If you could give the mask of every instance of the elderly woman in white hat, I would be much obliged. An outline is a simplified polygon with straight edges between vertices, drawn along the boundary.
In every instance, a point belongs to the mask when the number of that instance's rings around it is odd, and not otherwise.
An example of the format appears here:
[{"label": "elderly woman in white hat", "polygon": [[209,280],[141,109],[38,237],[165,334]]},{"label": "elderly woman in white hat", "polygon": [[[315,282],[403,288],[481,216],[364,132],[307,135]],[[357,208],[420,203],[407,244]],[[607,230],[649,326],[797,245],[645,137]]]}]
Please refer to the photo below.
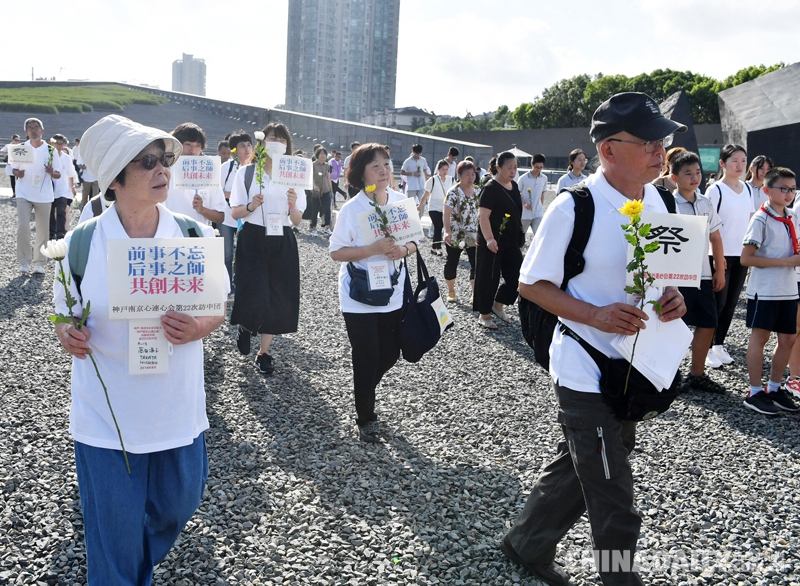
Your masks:
[{"label": "elderly woman in white hat", "polygon": [[[80,315],[84,305],[91,301],[91,312],[84,327],[78,330],[73,324],[60,323],[55,326],[62,346],[73,356],[70,431],[73,438],[86,542],[89,585],[150,584],[154,566],[165,558],[181,530],[199,505],[209,470],[203,431],[209,427],[205,409],[202,339],[220,325],[225,316],[195,317],[169,310],[160,319],[165,337],[172,346],[167,372],[144,375],[129,374],[129,320],[109,319],[108,241],[114,239],[183,237],[183,233],[173,214],[164,206],[170,179],[170,166],[181,152],[181,143],[165,132],[140,125],[120,116],[107,116],[88,129],[82,138],[81,155],[88,168],[98,177],[100,188],[115,202],[96,221],[80,288],[71,280],[71,294],[79,301],[72,314]],[[124,453],[103,389],[90,360],[85,360],[90,352],[105,383],[125,448]],[[53,296],[58,313],[69,315],[65,288],[56,280]],[[202,236],[214,237],[211,227],[201,226]],[[206,271],[226,271],[222,263],[217,267],[206,266]],[[74,233],[69,232],[65,240],[69,247]]]}]

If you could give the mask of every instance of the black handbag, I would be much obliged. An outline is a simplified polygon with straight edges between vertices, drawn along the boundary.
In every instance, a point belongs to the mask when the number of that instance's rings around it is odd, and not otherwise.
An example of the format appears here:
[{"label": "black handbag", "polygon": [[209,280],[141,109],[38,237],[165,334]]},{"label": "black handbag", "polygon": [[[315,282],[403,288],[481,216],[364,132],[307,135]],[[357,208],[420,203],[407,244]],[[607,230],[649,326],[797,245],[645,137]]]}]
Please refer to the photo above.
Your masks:
[{"label": "black handbag", "polygon": [[406,270],[403,305],[401,312],[400,325],[400,337],[403,359],[412,363],[418,362],[424,354],[433,348],[438,342],[441,336],[441,331],[437,314],[431,304],[440,296],[438,284],[435,277],[430,277],[421,255],[417,249],[417,288],[413,290],[408,270]]},{"label": "black handbag", "polygon": [[625,359],[612,359],[592,346],[564,324],[559,322],[561,332],[577,341],[596,363],[601,373],[599,384],[604,401],[612,408],[619,419],[627,421],[643,421],[651,419],[668,410],[670,406],[680,393],[679,389],[682,381],[680,371],[677,371],[669,388],[660,391],[642,374]]},{"label": "black handbag", "polygon": [[358,268],[350,261],[347,265],[348,273],[350,277],[349,294],[350,298],[360,303],[372,306],[386,306],[389,304],[395,288],[399,280],[399,275],[402,268],[402,263],[391,278],[392,287],[388,289],[383,289],[371,290],[369,287],[368,275],[366,270]]}]

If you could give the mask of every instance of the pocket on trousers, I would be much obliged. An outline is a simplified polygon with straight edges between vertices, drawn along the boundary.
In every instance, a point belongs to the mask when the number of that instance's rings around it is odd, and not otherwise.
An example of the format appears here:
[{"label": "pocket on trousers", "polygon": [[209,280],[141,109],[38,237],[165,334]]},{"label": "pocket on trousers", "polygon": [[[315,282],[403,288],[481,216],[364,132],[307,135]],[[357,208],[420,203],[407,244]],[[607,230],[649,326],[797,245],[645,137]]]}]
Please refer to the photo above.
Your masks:
[{"label": "pocket on trousers", "polygon": [[613,422],[608,422],[598,418],[589,411],[584,415],[579,412],[565,413],[560,411],[558,420],[561,424],[579,477],[585,482],[586,480],[609,481],[615,479],[613,446],[614,442],[609,440],[609,436],[620,433],[618,422],[615,431]]}]

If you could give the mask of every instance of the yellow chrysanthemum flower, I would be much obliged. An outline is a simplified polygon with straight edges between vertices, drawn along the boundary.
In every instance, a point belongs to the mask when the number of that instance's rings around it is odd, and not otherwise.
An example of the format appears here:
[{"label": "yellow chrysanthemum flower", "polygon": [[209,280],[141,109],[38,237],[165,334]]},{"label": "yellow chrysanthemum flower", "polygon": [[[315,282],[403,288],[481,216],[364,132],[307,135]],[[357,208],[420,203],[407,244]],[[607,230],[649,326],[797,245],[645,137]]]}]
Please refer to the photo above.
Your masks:
[{"label": "yellow chrysanthemum flower", "polygon": [[511,217],[510,214],[506,213],[507,214],[504,214],[506,218],[510,218]]},{"label": "yellow chrysanthemum flower", "polygon": [[373,193],[376,189],[376,185],[374,184],[370,185],[367,185],[364,189],[365,192],[368,193]]},{"label": "yellow chrysanthemum flower", "polygon": [[644,208],[642,201],[638,200],[629,200],[620,208],[618,210],[622,215],[627,217],[630,219],[641,214]]}]

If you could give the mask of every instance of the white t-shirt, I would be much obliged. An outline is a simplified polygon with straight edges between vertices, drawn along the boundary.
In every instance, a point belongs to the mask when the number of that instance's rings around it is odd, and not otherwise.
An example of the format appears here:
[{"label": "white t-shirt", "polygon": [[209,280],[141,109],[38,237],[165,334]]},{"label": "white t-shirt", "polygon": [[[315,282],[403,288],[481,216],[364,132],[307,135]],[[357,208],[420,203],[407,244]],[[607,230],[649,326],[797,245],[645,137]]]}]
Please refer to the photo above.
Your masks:
[{"label": "white t-shirt", "polygon": [[[91,301],[91,312],[86,323],[91,335],[91,348],[107,389],[127,451],[133,453],[150,453],[188,445],[209,426],[206,413],[203,360],[203,344],[201,340],[175,346],[169,360],[169,372],[161,374],[128,375],[128,320],[109,319],[107,260],[107,240],[129,238],[118,217],[114,205],[97,219],[81,291],[83,298]],[[90,360],[73,359],[71,393],[70,432],[74,440],[91,446],[109,449],[120,449],[119,439],[100,383]],[[167,208],[158,203],[159,222],[155,238],[183,237],[180,228]],[[68,314],[64,288],[56,281],[54,285],[54,300],[57,312]],[[79,315],[83,309],[81,299],[73,280],[70,290],[79,303],[73,311]],[[229,281],[224,265],[212,269],[222,271],[227,290]],[[210,227],[201,226],[204,237],[214,237]],[[65,273],[69,274],[68,257],[63,260]],[[68,247],[72,235],[70,231],[66,237]]]},{"label": "white t-shirt", "polygon": [[[54,178],[45,172],[45,166],[50,155],[48,148],[52,149],[53,154],[52,167],[54,171],[62,172],[61,160],[55,147],[49,147],[44,140],[38,148],[34,148],[35,162],[31,164],[10,163],[5,167],[13,173],[13,169],[25,170],[24,178],[17,178],[15,190],[17,197],[36,203],[52,203],[54,199]],[[32,146],[29,140],[24,145]]]},{"label": "white t-shirt", "polygon": [[80,145],[76,145],[71,149],[72,159],[75,161],[79,158],[80,154]]},{"label": "white t-shirt", "polygon": [[[627,221],[617,210],[629,199],[609,185],[600,169],[586,180],[595,204],[595,211],[591,234],[584,253],[585,267],[582,273],[569,281],[566,292],[570,295],[599,307],[618,302],[628,302],[625,291],[627,242],[622,227]],[[574,199],[570,193],[561,193],[548,208],[521,267],[519,283],[532,284],[544,280],[560,287],[564,276],[564,255],[572,235],[575,221]],[[599,393],[600,372],[595,362],[574,339],[562,334],[557,326],[550,348],[550,374],[558,384],[576,391]],[[623,358],[610,344],[615,335],[607,333],[590,326],[561,318],[565,324],[602,353],[612,358]],[[644,211],[668,213],[664,203],[655,186],[645,185]]]},{"label": "white t-shirt", "polygon": [[768,195],[764,192],[763,187],[758,187],[749,182],[747,182],[753,194],[754,205],[754,209],[757,210],[763,204],[768,202]]},{"label": "white t-shirt", "polygon": [[404,176],[407,185],[406,190],[423,190],[425,182],[425,171],[430,175],[431,171],[425,158],[421,156],[417,160],[412,156],[405,160],[401,170],[410,173],[419,172],[421,176],[417,177],[410,175]]},{"label": "white t-shirt", "polygon": [[529,210],[523,205],[522,220],[531,220],[543,217],[544,211],[541,196],[547,185],[547,178],[544,173],[540,173],[538,177],[534,177],[531,172],[527,172],[521,176],[517,182],[521,195],[523,204],[527,204],[533,207]]},{"label": "white t-shirt", "polygon": [[456,172],[457,164],[458,166],[458,161],[457,159],[451,163],[445,158],[444,160],[448,162],[449,164],[447,175],[454,179],[454,184],[455,182]]},{"label": "white t-shirt", "polygon": [[54,159],[57,154],[61,163],[61,178],[55,181],[55,187],[54,198],[60,198],[73,199],[72,191],[69,179],[72,178],[77,184],[77,175],[70,156],[66,151],[59,154],[54,152]]},{"label": "white t-shirt", "polygon": [[168,196],[164,204],[170,211],[182,214],[192,218],[202,225],[211,225],[210,221],[195,210],[192,205],[195,193],[203,198],[203,204],[206,208],[216,211],[224,213],[228,207],[224,194],[221,188],[209,188],[201,189],[196,191],[192,189],[179,189],[174,186],[175,179],[175,175],[171,175]]},{"label": "white t-shirt", "polygon": [[[755,256],[766,258],[786,258],[792,256],[794,252],[788,227],[777,219],[771,218],[767,212],[760,209],[752,216],[742,245],[754,245],[756,249]],[[746,293],[748,299],[755,299],[756,294],[760,300],[791,300],[798,299],[797,277],[794,267],[787,266],[765,267],[752,266],[750,270]],[[784,207],[785,215],[793,223],[796,235],[800,234],[800,225],[795,211]]]},{"label": "white t-shirt", "polygon": [[[97,181],[97,178],[88,167],[86,169],[82,169],[82,181],[85,183],[89,183]],[[85,165],[85,163],[81,157],[78,157],[77,162],[78,166]]]},{"label": "white t-shirt", "polygon": [[[226,193],[230,194],[236,175],[239,165],[238,161],[235,156],[221,165],[221,187],[223,191],[223,195]],[[223,224],[230,227],[238,228],[238,221],[232,217],[230,204],[228,199],[226,199],[225,214],[225,218]]]},{"label": "white t-shirt", "polygon": [[[756,209],[750,189],[747,185],[740,181],[741,192],[737,193],[720,180],[707,189],[704,195],[709,198],[715,210],[719,207],[718,214],[723,223],[720,229],[723,245],[724,255],[740,257],[742,250],[742,242],[749,225],[751,216]],[[720,197],[722,197],[722,202],[720,205]]]},{"label": "white t-shirt", "polygon": [[570,170],[568,173],[559,178],[557,185],[556,191],[557,195],[563,189],[587,180],[588,176],[582,173],[576,177]]},{"label": "white t-shirt", "polygon": [[[287,194],[287,188],[280,186],[273,186],[269,174],[265,173],[263,177],[264,186],[263,191],[259,185],[254,172],[249,192],[245,192],[245,177],[246,171],[251,165],[240,166],[236,174],[229,200],[231,207],[244,206],[252,201],[252,197],[260,193],[264,194],[264,203],[260,206],[255,208],[251,207],[253,211],[243,218],[244,222],[266,227],[267,214],[274,213],[280,214],[283,226],[291,226]],[[296,190],[297,196],[295,206],[298,211],[304,212],[307,205],[305,190]]]},{"label": "white t-shirt", "polygon": [[443,212],[445,199],[448,192],[454,184],[453,178],[447,175],[443,183],[438,174],[429,178],[425,184],[425,191],[430,193],[428,204],[429,211]]},{"label": "white t-shirt", "polygon": [[[333,233],[330,238],[329,251],[333,252],[342,248],[364,246],[365,242],[359,224],[358,217],[360,213],[375,210],[362,189],[355,197],[349,199],[339,211]],[[343,313],[386,313],[402,308],[405,273],[405,268],[401,269],[397,284],[394,288],[393,294],[387,306],[372,306],[360,303],[349,297],[350,278],[347,268],[348,262],[342,262],[339,277],[339,292],[340,308]],[[368,263],[383,261],[393,263],[384,255],[375,255],[352,263],[357,267],[364,270],[368,270]],[[388,196],[387,203],[394,203],[406,199],[404,195],[387,188]],[[400,266],[401,261],[394,261],[395,267]]]}]

